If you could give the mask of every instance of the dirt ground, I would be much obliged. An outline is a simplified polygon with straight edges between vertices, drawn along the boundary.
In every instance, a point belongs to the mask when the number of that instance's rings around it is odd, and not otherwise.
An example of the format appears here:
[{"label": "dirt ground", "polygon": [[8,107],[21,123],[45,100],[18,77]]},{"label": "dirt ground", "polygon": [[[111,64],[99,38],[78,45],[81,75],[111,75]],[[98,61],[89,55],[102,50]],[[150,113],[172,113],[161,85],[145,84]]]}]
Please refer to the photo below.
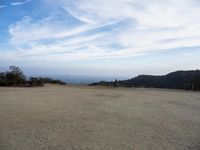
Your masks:
[{"label": "dirt ground", "polygon": [[78,86],[64,86],[49,85],[39,88],[0,88],[0,150],[200,150],[200,93],[194,92],[171,90],[147,89],[123,88],[90,87]]}]

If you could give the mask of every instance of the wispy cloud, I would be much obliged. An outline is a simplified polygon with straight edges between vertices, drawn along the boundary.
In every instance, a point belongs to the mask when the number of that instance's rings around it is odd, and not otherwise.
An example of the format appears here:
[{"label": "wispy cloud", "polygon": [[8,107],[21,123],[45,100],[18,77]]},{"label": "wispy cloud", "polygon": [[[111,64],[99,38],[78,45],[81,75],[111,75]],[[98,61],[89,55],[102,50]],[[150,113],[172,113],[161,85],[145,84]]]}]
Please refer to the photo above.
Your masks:
[{"label": "wispy cloud", "polygon": [[8,7],[5,5],[0,5],[0,9],[3,8]]},{"label": "wispy cloud", "polygon": [[[35,21],[32,17],[25,17],[9,26],[9,31],[11,38],[11,43],[15,45],[20,53],[17,57],[29,56],[31,59],[45,56],[46,59],[69,60],[107,59],[120,58],[125,58],[159,52],[167,49],[172,51],[174,48],[200,46],[200,5],[197,5],[198,1],[196,0],[170,0],[166,1],[160,0],[108,0],[94,0],[96,1],[86,0],[71,1],[65,0],[57,0],[45,1],[50,5],[57,5],[58,9],[63,8],[65,12],[81,22],[82,24],[71,26],[65,22],[68,19],[59,18],[52,16]],[[20,5],[29,2],[30,0],[21,2],[13,3],[11,5]]]},{"label": "wispy cloud", "polygon": [[22,5],[27,3],[33,0],[25,0],[23,1],[13,2],[9,5],[15,6],[18,5]]}]

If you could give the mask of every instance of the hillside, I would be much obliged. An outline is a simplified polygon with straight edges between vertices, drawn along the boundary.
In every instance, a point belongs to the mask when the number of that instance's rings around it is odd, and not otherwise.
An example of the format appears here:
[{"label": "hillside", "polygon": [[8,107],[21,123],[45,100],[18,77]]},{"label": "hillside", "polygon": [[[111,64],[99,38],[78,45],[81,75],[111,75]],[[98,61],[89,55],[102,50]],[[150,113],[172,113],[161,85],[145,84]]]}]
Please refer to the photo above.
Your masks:
[{"label": "hillside", "polygon": [[[134,78],[126,80],[119,81],[117,82],[117,86],[128,87],[144,87],[149,88],[147,87],[159,88],[178,89],[198,90],[200,89],[200,70],[195,70],[191,71],[178,71],[167,74],[162,76],[144,75],[140,75]],[[94,83],[90,84],[90,86],[114,86],[115,84],[115,82],[108,82],[100,81],[102,82]]]}]

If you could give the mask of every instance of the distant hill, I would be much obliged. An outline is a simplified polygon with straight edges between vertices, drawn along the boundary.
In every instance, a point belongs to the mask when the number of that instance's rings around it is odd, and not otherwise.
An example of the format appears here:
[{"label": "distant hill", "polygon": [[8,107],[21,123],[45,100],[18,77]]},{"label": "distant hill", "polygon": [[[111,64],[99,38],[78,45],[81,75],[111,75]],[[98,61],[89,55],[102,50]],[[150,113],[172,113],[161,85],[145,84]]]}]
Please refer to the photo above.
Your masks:
[{"label": "distant hill", "polygon": [[200,90],[200,70],[194,70],[192,71],[178,71],[167,74],[162,76],[144,75],[140,75],[134,78],[126,80],[118,81],[117,83],[115,82],[107,82],[103,81],[95,83],[90,84],[90,86],[112,86],[131,87],[143,87],[148,88],[150,87],[155,88],[159,88],[178,89],[196,90]]}]

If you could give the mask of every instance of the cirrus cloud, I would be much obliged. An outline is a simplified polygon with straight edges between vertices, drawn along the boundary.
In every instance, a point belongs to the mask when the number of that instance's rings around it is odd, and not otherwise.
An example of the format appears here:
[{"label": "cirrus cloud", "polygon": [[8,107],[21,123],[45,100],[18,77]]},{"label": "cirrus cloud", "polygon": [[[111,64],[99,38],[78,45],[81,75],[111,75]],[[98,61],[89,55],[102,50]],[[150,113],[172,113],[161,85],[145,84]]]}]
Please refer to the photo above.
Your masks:
[{"label": "cirrus cloud", "polygon": [[[81,22],[79,25],[69,26],[69,23],[66,18],[62,19],[50,14],[48,17],[35,21],[30,17],[25,17],[9,26],[9,31],[11,38],[11,43],[16,45],[17,49],[20,50],[22,56],[26,55],[32,58],[39,55],[58,56],[64,59],[70,58],[70,60],[85,59],[99,59],[123,58],[149,54],[150,53],[155,53],[166,49],[171,50],[182,47],[191,47],[200,46],[200,33],[198,29],[200,28],[200,5],[197,5],[198,1],[196,0],[170,0],[166,1],[160,0],[110,0],[109,2],[106,0],[78,0],[74,1],[64,0],[54,0],[48,1],[46,0],[46,5],[55,5],[59,12],[60,8],[65,11],[64,13],[69,14],[76,20]],[[25,1],[20,4],[27,2],[29,1]]]}]

